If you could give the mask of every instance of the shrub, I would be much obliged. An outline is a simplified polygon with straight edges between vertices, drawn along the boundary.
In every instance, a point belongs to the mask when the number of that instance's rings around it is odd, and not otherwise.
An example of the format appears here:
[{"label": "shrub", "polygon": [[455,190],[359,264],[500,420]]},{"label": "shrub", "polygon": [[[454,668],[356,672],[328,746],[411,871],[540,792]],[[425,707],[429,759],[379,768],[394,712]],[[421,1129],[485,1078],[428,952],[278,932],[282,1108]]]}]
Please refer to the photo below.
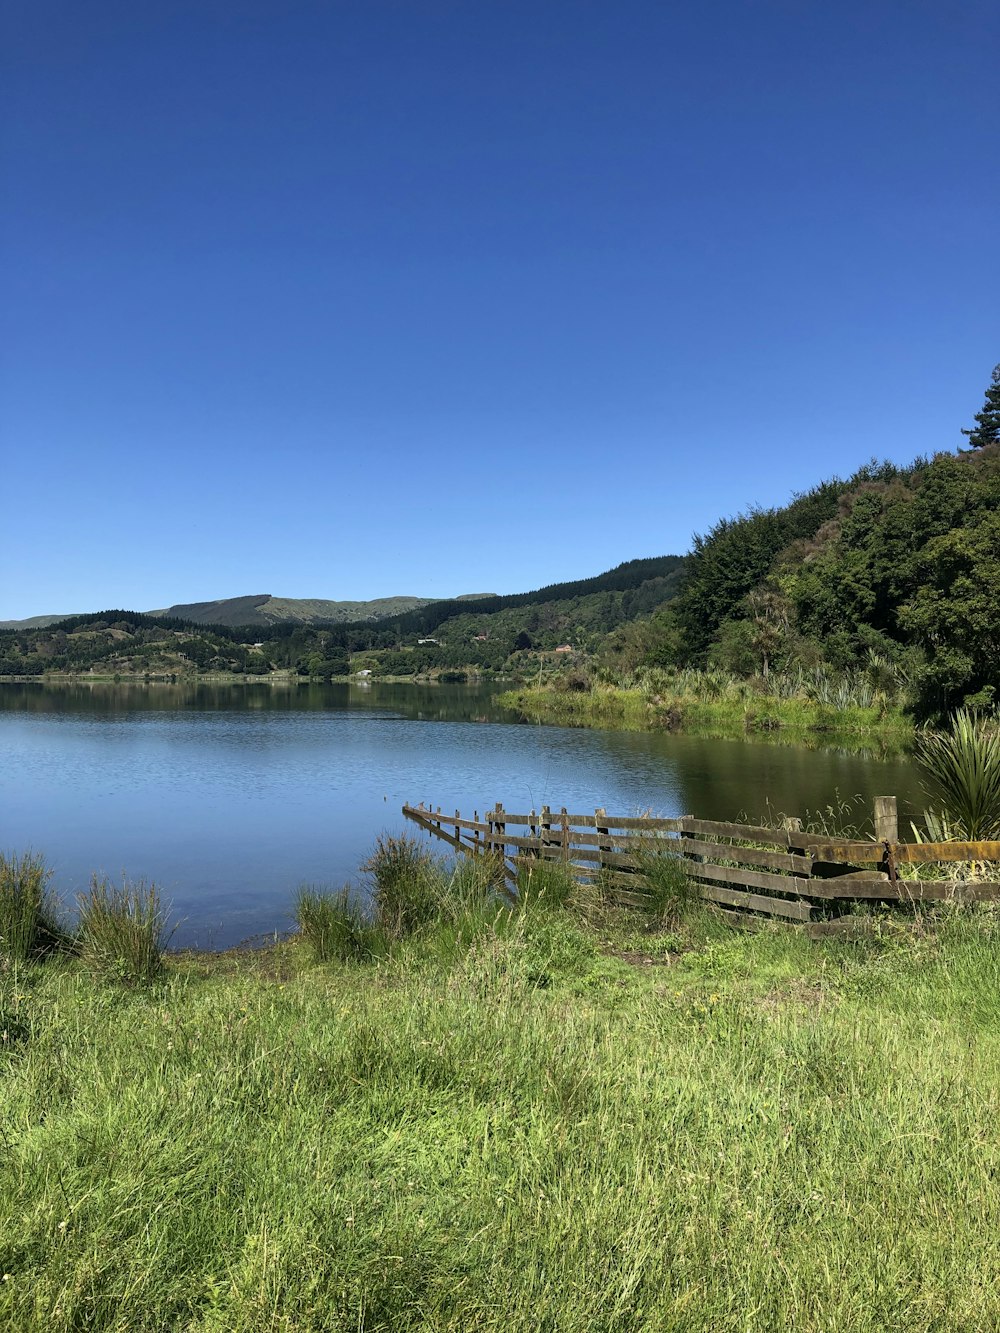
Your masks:
[{"label": "shrub", "polygon": [[369,878],[375,920],[392,938],[401,938],[438,917],[444,893],[443,876],[439,862],[414,838],[406,834],[397,836],[385,833],[378,836],[373,852],[361,867]]},{"label": "shrub", "polygon": [[915,758],[928,779],[927,793],[942,800],[944,817],[959,836],[970,841],[1000,838],[1000,732],[974,712],[961,708],[954,715],[950,732],[925,731],[916,738]]},{"label": "shrub", "polygon": [[370,955],[374,941],[374,928],[348,886],[337,892],[326,891],[310,886],[302,886],[297,892],[294,909],[294,917],[301,935],[310,947],[315,961],[323,962],[335,959],[346,962],[360,959]]},{"label": "shrub", "polygon": [[23,962],[61,945],[66,937],[59,924],[48,886],[50,875],[40,854],[28,852],[20,856],[0,853],[0,955],[16,962]]},{"label": "shrub", "polygon": [[574,670],[554,677],[553,688],[559,693],[588,693],[592,687],[592,680],[586,672],[579,670]]},{"label": "shrub", "polygon": [[78,948],[84,964],[97,974],[124,984],[145,985],[155,980],[162,970],[162,955],[165,942],[166,920],[157,887],[142,880],[131,883],[126,879],[118,886],[95,874],[88,892],[79,896],[79,925]]}]

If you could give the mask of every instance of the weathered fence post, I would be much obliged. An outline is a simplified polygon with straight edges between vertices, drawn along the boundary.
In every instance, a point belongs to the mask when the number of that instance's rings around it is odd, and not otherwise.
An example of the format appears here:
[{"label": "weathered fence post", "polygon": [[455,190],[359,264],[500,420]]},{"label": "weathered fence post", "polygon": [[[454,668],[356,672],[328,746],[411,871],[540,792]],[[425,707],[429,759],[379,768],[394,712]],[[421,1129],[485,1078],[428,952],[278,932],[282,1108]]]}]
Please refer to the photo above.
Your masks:
[{"label": "weathered fence post", "polygon": [[561,830],[561,857],[563,861],[568,863],[570,858],[570,840],[568,815],[566,807],[562,807],[560,812]]},{"label": "weathered fence post", "polygon": [[898,823],[897,800],[896,796],[875,796],[874,801],[874,812],[875,834],[876,841],[894,843],[898,842]]},{"label": "weathered fence post", "polygon": [[535,845],[525,849],[524,852],[533,860],[538,859],[540,855],[540,839],[539,830],[536,822],[537,818],[535,810],[533,809],[529,812],[528,837],[535,842]]},{"label": "weathered fence post", "polygon": [[505,862],[505,846],[504,841],[505,831],[504,808],[502,802],[496,802],[494,813],[496,835],[499,839],[498,849],[499,853],[499,858],[501,862]]},{"label": "weathered fence post", "polygon": [[895,796],[876,796],[874,800],[874,816],[876,840],[885,843],[885,853],[883,867],[889,878],[890,883],[895,884],[897,880],[897,871],[895,861],[895,845],[898,841],[898,823],[897,800]]},{"label": "weathered fence post", "polygon": [[599,839],[598,845],[599,859],[599,871],[603,871],[606,864],[605,855],[612,851],[612,844],[609,837],[609,828],[606,823],[606,808],[600,807],[595,810],[595,829]]},{"label": "weathered fence post", "polygon": [[539,855],[543,860],[546,856],[546,852],[551,840],[551,813],[548,805],[543,805],[540,818],[539,835]]}]

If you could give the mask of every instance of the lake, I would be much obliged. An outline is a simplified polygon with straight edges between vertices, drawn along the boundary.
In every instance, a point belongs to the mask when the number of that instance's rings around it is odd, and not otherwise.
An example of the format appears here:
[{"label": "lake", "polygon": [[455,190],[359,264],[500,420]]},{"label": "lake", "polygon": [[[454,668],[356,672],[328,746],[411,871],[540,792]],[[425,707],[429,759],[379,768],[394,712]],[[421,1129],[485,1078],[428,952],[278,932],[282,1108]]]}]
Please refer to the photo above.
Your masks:
[{"label": "lake", "polygon": [[379,831],[411,829],[399,812],[404,802],[434,804],[449,813],[483,811],[500,801],[513,813],[550,806],[727,819],[816,812],[858,795],[858,814],[869,814],[873,795],[898,795],[901,818],[924,807],[912,763],[765,743],[715,741],[676,734],[571,729],[524,724],[493,702],[498,687],[364,684],[117,685],[80,682],[63,686],[0,684],[0,850],[43,852],[59,896],[70,904],[94,872],[155,881],[172,907],[175,944],[222,949],[259,933],[286,930],[294,889],[304,883],[335,887],[362,880],[359,869]]}]

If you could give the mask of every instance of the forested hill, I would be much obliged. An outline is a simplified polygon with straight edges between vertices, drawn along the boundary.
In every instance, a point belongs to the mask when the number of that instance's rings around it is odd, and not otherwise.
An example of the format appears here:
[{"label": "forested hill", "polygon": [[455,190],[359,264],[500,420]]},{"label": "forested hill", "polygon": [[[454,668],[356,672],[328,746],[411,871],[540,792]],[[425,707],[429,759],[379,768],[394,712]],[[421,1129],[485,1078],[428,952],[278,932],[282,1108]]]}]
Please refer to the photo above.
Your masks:
[{"label": "forested hill", "polygon": [[[525,593],[466,598],[435,602],[393,618],[391,623],[402,632],[431,632],[456,616],[492,615],[504,611],[578,599],[600,593],[615,592],[634,594],[643,589],[644,610],[648,612],[675,595],[681,580],[684,558],[675,555],[629,560],[602,574],[580,580],[549,585]],[[626,599],[624,619],[634,618],[634,595],[631,602]]]},{"label": "forested hill", "polygon": [[752,510],[734,519],[723,519],[693,544],[679,598],[649,624],[640,658],[648,663],[717,667],[739,675],[808,671],[822,665],[843,672],[888,670],[906,681],[917,715],[935,717],[963,702],[980,707],[993,705],[1000,692],[1000,444],[991,443],[971,451],[920,459],[908,467],[871,463],[846,481],[827,481],[782,508]]},{"label": "forested hill", "polygon": [[347,600],[285,598],[262,594],[188,604],[176,604],[163,610],[147,612],[150,616],[180,618],[194,624],[233,627],[303,623],[335,624],[383,620],[427,604],[431,599],[412,596],[389,597],[365,601]]},{"label": "forested hill", "polygon": [[[569,638],[576,659],[599,647],[610,629],[648,616],[675,594],[683,562],[680,556],[633,560],[601,575],[514,595],[457,598],[379,620],[368,618],[350,624],[293,622],[231,625],[198,623],[188,615],[148,615],[126,610],[110,610],[69,618],[56,625],[33,629],[20,624],[0,631],[0,675],[39,675],[48,672],[177,675],[193,669],[265,675],[277,668],[312,675],[341,675],[360,667],[381,674],[408,675],[469,667],[495,671],[523,669],[530,652],[552,652]],[[242,604],[242,613],[260,606],[261,598],[230,599]],[[171,608],[208,614],[213,603]]]}]

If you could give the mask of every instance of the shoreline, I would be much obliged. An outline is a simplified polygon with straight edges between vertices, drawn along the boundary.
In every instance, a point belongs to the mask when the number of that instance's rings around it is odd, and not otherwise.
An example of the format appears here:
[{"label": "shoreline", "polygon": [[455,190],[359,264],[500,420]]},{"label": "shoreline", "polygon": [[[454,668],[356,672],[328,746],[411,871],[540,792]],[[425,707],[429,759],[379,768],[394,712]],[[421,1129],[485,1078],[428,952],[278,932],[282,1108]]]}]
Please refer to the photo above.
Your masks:
[{"label": "shoreline", "polygon": [[505,691],[497,696],[496,703],[521,714],[526,720],[542,724],[626,731],[669,731],[708,739],[764,741],[813,747],[878,749],[885,753],[903,753],[909,748],[916,728],[903,713],[856,707],[841,709],[796,697],[785,699],[760,694],[739,700],[709,700],[679,693],[650,695],[640,690],[599,685],[586,692],[563,692],[544,686],[528,686]]}]

